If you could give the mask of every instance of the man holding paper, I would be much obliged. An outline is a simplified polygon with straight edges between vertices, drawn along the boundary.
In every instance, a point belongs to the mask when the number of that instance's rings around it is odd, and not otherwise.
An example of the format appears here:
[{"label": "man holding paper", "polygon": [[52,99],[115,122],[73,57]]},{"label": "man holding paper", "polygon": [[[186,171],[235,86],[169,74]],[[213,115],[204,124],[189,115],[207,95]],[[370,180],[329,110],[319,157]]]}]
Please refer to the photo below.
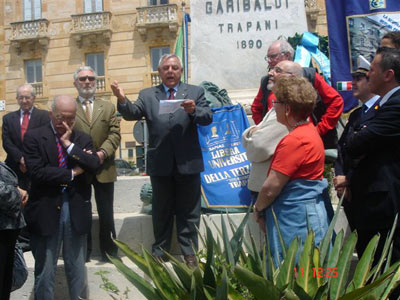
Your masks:
[{"label": "man holding paper", "polygon": [[[152,249],[152,254],[160,259],[163,259],[163,250],[170,251],[173,222],[173,216],[176,215],[177,238],[185,261],[189,267],[194,267],[198,264],[193,252],[198,248],[198,239],[196,229],[199,225],[201,204],[200,199],[200,174],[204,169],[203,161],[197,133],[197,125],[209,125],[212,121],[212,115],[202,88],[180,82],[182,71],[182,65],[178,57],[170,53],[161,57],[158,69],[162,84],[141,91],[137,101],[132,103],[125,95],[123,90],[115,80],[111,87],[113,92],[118,99],[117,108],[125,120],[135,120],[146,119],[149,132],[149,143],[147,155],[147,172],[150,176],[153,190],[153,228],[155,239]],[[172,108],[165,104],[168,100],[183,100],[179,105],[179,109]]]}]

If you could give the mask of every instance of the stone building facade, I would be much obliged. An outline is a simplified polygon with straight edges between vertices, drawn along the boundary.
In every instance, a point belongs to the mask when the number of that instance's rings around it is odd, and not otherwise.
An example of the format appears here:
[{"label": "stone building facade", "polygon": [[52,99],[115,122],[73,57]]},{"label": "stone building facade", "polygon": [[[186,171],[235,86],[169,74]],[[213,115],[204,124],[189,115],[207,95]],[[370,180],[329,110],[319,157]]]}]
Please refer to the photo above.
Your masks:
[{"label": "stone building facade", "polygon": [[[55,95],[62,94],[76,96],[72,75],[77,67],[88,64],[95,68],[99,75],[97,95],[116,104],[116,99],[111,96],[110,84],[114,80],[118,80],[130,98],[135,100],[139,91],[143,88],[158,84],[157,64],[160,56],[165,53],[174,51],[174,47],[182,17],[182,7],[183,1],[179,0],[14,0],[0,0],[0,100],[5,100],[5,110],[0,110],[0,117],[9,112],[17,109],[15,94],[17,86],[29,81],[35,88],[37,95],[36,106],[46,109]],[[129,160],[136,160],[136,152],[142,155],[141,145],[136,142],[132,134],[133,123],[122,121],[121,126],[122,137],[120,149],[116,156]],[[324,0],[305,1],[310,31],[317,31],[321,34],[326,34],[326,19],[324,22]],[[6,154],[0,146],[0,159],[4,160]],[[190,1],[185,8],[190,11]]]}]

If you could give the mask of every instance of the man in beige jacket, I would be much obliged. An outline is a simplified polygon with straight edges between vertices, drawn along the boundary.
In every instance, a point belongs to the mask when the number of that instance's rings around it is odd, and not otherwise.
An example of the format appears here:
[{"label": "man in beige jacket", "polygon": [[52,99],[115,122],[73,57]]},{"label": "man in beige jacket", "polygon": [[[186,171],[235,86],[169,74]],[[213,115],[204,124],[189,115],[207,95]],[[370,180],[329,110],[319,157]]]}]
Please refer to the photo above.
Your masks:
[{"label": "man in beige jacket", "polygon": [[[90,66],[84,66],[77,69],[74,74],[74,85],[78,90],[76,122],[75,128],[90,135],[93,141],[94,147],[100,160],[101,166],[100,171],[91,179],[95,192],[95,197],[99,218],[99,234],[100,248],[103,261],[108,261],[106,253],[112,256],[116,256],[118,249],[111,239],[116,237],[113,213],[114,183],[117,177],[115,165],[114,161],[115,157],[115,152],[120,143],[120,120],[117,118],[115,106],[110,102],[95,96],[97,74]],[[90,261],[91,245],[91,237],[89,234],[88,239],[88,246],[87,261]]]}]

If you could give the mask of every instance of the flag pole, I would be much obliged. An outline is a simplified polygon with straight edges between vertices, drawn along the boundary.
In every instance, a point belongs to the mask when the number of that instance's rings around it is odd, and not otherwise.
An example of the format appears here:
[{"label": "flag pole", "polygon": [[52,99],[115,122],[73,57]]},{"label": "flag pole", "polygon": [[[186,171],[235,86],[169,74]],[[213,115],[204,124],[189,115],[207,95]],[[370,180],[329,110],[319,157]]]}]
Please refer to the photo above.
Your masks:
[{"label": "flag pole", "polygon": [[181,3],[182,9],[182,13],[183,17],[182,21],[183,39],[183,60],[184,76],[184,80],[187,84],[188,80],[188,59],[186,53],[187,55],[187,43],[186,20],[186,5],[185,1],[182,1]]}]

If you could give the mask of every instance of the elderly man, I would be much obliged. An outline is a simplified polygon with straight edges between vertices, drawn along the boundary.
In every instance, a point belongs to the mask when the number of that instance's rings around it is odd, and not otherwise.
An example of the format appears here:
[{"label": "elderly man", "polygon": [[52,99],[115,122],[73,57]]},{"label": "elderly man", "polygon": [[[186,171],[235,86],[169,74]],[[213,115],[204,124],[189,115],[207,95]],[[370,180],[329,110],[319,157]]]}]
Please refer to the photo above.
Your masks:
[{"label": "elderly man", "polygon": [[[353,159],[357,159],[358,163],[352,174],[351,190],[352,198],[356,201],[352,204],[357,208],[354,213],[354,225],[358,232],[357,251],[360,258],[374,234],[380,233],[380,239],[375,256],[377,260],[381,255],[385,239],[394,221],[396,215],[400,213],[400,161],[399,157],[400,149],[400,49],[379,48],[370,68],[368,86],[371,92],[381,96],[378,109],[374,117],[353,132],[349,132],[344,148],[348,155]],[[400,257],[400,223],[397,223],[396,231],[393,238],[392,262],[398,261]],[[392,298],[397,300],[398,290]]]},{"label": "elderly man", "polygon": [[[77,115],[75,128],[90,135],[93,141],[94,147],[102,166],[99,173],[93,176],[92,181],[95,193],[95,197],[99,219],[99,238],[102,261],[108,261],[107,253],[112,256],[117,256],[118,249],[111,239],[116,237],[113,212],[114,188],[114,183],[117,177],[114,159],[115,159],[115,152],[120,143],[120,122],[116,115],[115,106],[110,102],[95,96],[97,74],[90,66],[84,66],[77,69],[74,74],[74,83],[79,95],[77,99]],[[88,250],[87,261],[90,261],[91,243],[91,234],[88,237]]]},{"label": "elderly man", "polygon": [[26,173],[26,168],[24,155],[22,149],[22,144],[24,136],[27,131],[41,126],[49,122],[48,112],[34,107],[35,97],[35,92],[33,88],[30,84],[25,84],[18,87],[16,93],[16,98],[19,106],[19,110],[6,114],[3,118],[2,137],[4,150],[7,152],[6,164],[17,174],[18,178],[19,186],[25,190],[29,190],[29,179]]},{"label": "elderly man", "polygon": [[367,74],[370,68],[370,64],[364,57],[360,56],[359,58],[358,69],[352,75],[353,78],[352,83],[352,91],[355,98],[359,99],[362,104],[362,106],[354,110],[350,115],[347,122],[338,144],[338,157],[335,163],[335,170],[334,185],[339,197],[343,194],[345,188],[347,188],[344,203],[345,212],[349,223],[352,230],[354,230],[352,211],[356,208],[351,206],[356,200],[352,201],[349,191],[349,184],[351,180],[351,176],[353,165],[352,161],[348,158],[346,153],[344,150],[344,145],[349,133],[354,131],[355,128],[360,128],[364,124],[374,117],[376,112],[379,107],[378,102],[379,97],[371,92],[368,86],[369,79]]},{"label": "elderly man", "polygon": [[[169,252],[170,248],[174,214],[176,215],[177,237],[186,263],[191,267],[197,266],[197,261],[193,253],[198,247],[198,240],[196,228],[199,226],[201,205],[200,200],[200,173],[204,168],[202,156],[198,138],[197,125],[209,125],[212,121],[212,115],[204,96],[204,92],[202,88],[180,82],[182,70],[181,61],[174,55],[169,54],[161,57],[158,70],[162,83],[158,86],[142,90],[137,101],[133,103],[127,99],[121,87],[115,81],[111,88],[118,99],[118,110],[126,120],[139,120],[145,116],[149,131],[149,145],[147,155],[147,172],[150,176],[153,189],[153,227],[155,239],[152,249],[152,254],[161,259],[164,250]],[[181,100],[181,108],[173,112],[160,114],[160,102],[169,99]]]},{"label": "elderly man", "polygon": [[71,300],[88,299],[88,289],[85,265],[87,235],[91,227],[91,188],[82,172],[95,172],[100,165],[99,158],[94,151],[90,136],[77,130],[73,130],[77,107],[76,100],[69,96],[56,96],[52,105],[49,124],[30,131],[26,134],[23,145],[28,172],[31,177],[32,183],[30,198],[26,207],[26,219],[31,236],[31,243],[32,253],[35,259],[35,276],[34,293],[35,299],[54,299],[54,281],[58,258],[62,247],[65,269]]},{"label": "elderly man", "polygon": [[[332,87],[328,85],[320,75],[316,73],[314,68],[303,68],[303,76],[309,80],[317,91],[319,95],[319,101],[313,115],[313,121],[320,135],[323,140],[325,149],[336,149],[337,139],[336,125],[343,110],[344,103],[342,98]],[[251,108],[255,124],[260,123],[268,110],[273,106],[272,102],[276,97],[271,91],[272,86],[270,78],[272,70],[282,61],[292,61],[294,51],[289,43],[283,40],[279,40],[272,43],[268,50],[267,59],[269,66],[269,71],[268,75],[262,78],[260,87],[257,95],[254,100]]]}]

